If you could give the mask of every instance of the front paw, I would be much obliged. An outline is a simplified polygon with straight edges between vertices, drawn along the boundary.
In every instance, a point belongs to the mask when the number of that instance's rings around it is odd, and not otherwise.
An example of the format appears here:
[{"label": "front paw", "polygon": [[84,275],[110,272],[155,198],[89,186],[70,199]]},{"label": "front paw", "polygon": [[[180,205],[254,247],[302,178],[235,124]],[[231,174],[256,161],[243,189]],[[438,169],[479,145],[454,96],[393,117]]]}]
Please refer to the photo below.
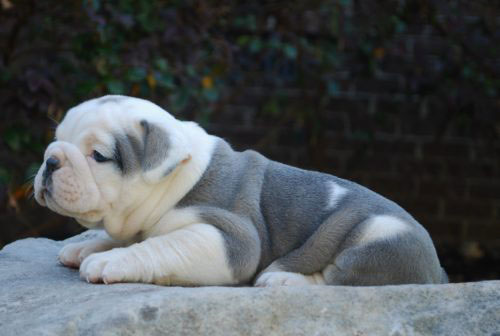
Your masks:
[{"label": "front paw", "polygon": [[64,246],[60,251],[58,255],[58,259],[63,265],[74,268],[78,268],[83,260],[90,254],[99,250],[99,244],[94,241],[83,241],[85,242],[71,243]]},{"label": "front paw", "polygon": [[88,282],[96,283],[103,282],[109,284],[119,282],[133,282],[137,281],[138,271],[136,268],[137,264],[133,259],[133,257],[127,248],[116,248],[109,251],[92,254],[84,260],[80,267],[80,277],[84,279]]}]

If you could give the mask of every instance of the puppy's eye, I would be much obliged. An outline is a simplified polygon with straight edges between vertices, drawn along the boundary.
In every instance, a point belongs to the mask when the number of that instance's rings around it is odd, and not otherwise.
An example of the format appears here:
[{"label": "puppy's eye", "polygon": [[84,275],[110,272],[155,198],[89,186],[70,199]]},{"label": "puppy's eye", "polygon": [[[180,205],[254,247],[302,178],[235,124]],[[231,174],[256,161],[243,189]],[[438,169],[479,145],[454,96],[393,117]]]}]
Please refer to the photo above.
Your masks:
[{"label": "puppy's eye", "polygon": [[105,157],[100,153],[98,151],[94,150],[92,153],[92,157],[93,157],[95,161],[100,163],[110,161],[111,159]]}]

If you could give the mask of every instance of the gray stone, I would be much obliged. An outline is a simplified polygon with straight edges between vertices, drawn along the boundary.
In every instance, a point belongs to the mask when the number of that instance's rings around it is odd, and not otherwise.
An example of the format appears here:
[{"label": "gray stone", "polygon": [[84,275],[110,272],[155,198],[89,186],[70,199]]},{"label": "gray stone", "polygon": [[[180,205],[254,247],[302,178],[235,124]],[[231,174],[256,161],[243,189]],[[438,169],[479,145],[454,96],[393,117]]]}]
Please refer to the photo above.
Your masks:
[{"label": "gray stone", "polygon": [[188,288],[136,284],[94,285],[79,279],[78,271],[61,266],[56,257],[58,251],[66,242],[84,239],[94,233],[89,232],[62,242],[33,238],[16,241],[0,250],[0,335],[205,335],[449,335],[500,335],[500,281],[439,285],[413,285],[357,288],[312,286],[308,287],[249,288],[210,287]]}]

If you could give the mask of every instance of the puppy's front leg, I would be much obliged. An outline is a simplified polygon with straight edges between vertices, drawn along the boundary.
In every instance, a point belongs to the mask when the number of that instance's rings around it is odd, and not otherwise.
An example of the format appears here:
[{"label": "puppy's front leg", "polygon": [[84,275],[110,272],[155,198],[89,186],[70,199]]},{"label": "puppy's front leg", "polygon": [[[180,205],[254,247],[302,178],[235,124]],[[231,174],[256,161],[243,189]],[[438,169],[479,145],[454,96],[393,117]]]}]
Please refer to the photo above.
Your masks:
[{"label": "puppy's front leg", "polygon": [[162,284],[191,285],[201,284],[206,285],[224,285],[236,283],[228,263],[224,242],[221,232],[212,225],[200,223],[202,224],[192,224],[167,234],[149,238],[144,241],[125,248],[118,248],[110,251],[94,254],[85,259],[80,268],[81,276],[91,282],[98,282],[102,281],[106,283],[125,282],[138,282]]},{"label": "puppy's front leg", "polygon": [[109,250],[115,247],[122,246],[123,243],[113,240],[108,236],[103,233],[98,237],[83,241],[74,243],[69,243],[62,248],[59,252],[58,257],[59,261],[64,265],[68,267],[78,268],[81,264],[84,259],[93,253]]}]

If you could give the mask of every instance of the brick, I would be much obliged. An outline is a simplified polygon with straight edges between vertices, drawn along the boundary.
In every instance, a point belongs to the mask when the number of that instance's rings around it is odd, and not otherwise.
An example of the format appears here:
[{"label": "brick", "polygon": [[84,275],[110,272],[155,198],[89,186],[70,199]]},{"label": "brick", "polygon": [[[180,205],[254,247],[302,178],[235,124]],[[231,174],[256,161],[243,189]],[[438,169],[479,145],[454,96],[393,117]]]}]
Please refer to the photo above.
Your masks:
[{"label": "brick", "polygon": [[334,132],[338,134],[346,134],[347,132],[346,127],[347,129],[346,120],[343,113],[337,111],[331,110],[327,110],[322,113],[322,121],[326,124],[322,125],[327,132]]},{"label": "brick", "polygon": [[406,177],[402,176],[395,175],[390,177],[370,177],[367,183],[367,187],[389,198],[394,198],[399,195],[404,194],[414,193],[416,189],[415,184],[413,181],[407,179]]},{"label": "brick", "polygon": [[468,177],[473,177],[494,178],[500,178],[500,169],[497,162],[493,160],[474,160],[474,163],[464,165],[464,169]]},{"label": "brick", "polygon": [[351,152],[359,150],[367,147],[368,143],[367,141],[361,141],[358,139],[354,139],[350,137],[338,133],[329,131],[324,133],[323,142],[325,143],[326,149],[331,150],[339,150]]},{"label": "brick", "polygon": [[453,181],[455,180],[439,181],[426,179],[419,181],[419,195],[423,197],[435,196],[439,195],[439,196],[457,200],[464,199],[468,196],[468,189],[466,181]]},{"label": "brick", "polygon": [[403,92],[405,91],[401,84],[401,81],[394,79],[386,79],[368,78],[363,79],[355,79],[354,82],[356,89],[356,91],[360,92],[373,93],[380,93],[387,94]]},{"label": "brick", "polygon": [[446,200],[445,205],[445,216],[452,218],[475,219],[491,219],[494,213],[493,208],[490,204],[485,202],[471,201],[464,201]]},{"label": "brick", "polygon": [[445,239],[457,242],[461,241],[462,231],[462,220],[444,219],[439,217],[426,214],[417,214],[411,213],[417,220],[421,224],[428,230],[431,236],[434,240],[439,237],[439,240]]},{"label": "brick", "polygon": [[349,116],[353,113],[363,112],[366,111],[366,106],[364,101],[360,101],[352,98],[338,98],[334,98],[330,99],[330,103],[328,104],[327,109],[334,111],[337,113],[346,113],[346,111]]},{"label": "brick", "polygon": [[439,204],[438,199],[434,198],[435,199],[427,198],[429,199],[423,198],[416,198],[404,199],[404,198],[396,202],[400,205],[410,213],[416,217],[421,218],[426,218],[430,217],[437,218],[440,214],[440,208]]},{"label": "brick", "polygon": [[500,181],[485,181],[483,182],[470,182],[470,194],[471,198],[476,199],[491,199],[500,200]]},{"label": "brick", "polygon": [[370,142],[369,148],[375,155],[382,154],[401,157],[408,156],[413,157],[415,156],[417,144],[414,142],[397,139],[393,141],[384,141],[375,139],[374,141]]},{"label": "brick", "polygon": [[386,174],[394,172],[393,163],[393,158],[389,155],[350,155],[346,160],[346,169],[352,172],[364,172],[368,175]]},{"label": "brick", "polygon": [[293,147],[303,145],[307,145],[309,142],[307,131],[305,128],[289,128],[285,129],[281,128],[282,129],[276,130],[277,134],[277,143],[280,145]]},{"label": "brick", "polygon": [[460,158],[467,161],[470,157],[469,146],[465,144],[449,143],[428,143],[423,145],[423,154],[424,158],[434,158],[438,157],[443,158],[451,157]]},{"label": "brick", "polygon": [[228,105],[223,108],[216,110],[210,117],[210,123],[220,123],[228,125],[251,126],[253,122],[255,115],[255,109],[251,107],[242,105]]},{"label": "brick", "polygon": [[219,136],[228,140],[232,144],[242,144],[248,147],[256,146],[260,142],[267,136],[269,136],[269,131],[268,129],[253,127],[252,128],[246,127],[227,127],[227,125],[211,123],[206,128],[209,133],[217,134]]},{"label": "brick", "polygon": [[395,158],[395,165],[397,174],[416,176],[435,177],[442,177],[444,174],[444,170],[442,162],[439,160],[421,160],[414,158],[408,158],[397,156]]},{"label": "brick", "polygon": [[479,241],[485,243],[494,241],[498,242],[498,231],[500,228],[499,222],[494,220],[488,219],[483,220],[467,220],[467,229],[465,233],[467,241]]},{"label": "brick", "polygon": [[406,58],[400,55],[396,55],[393,53],[385,56],[381,62],[380,66],[383,71],[390,73],[404,73],[408,70],[414,68],[414,62],[410,61]]},{"label": "brick", "polygon": [[415,40],[415,51],[421,51],[423,56],[430,55],[447,55],[450,50],[450,43],[449,41],[438,36],[423,36]]}]

